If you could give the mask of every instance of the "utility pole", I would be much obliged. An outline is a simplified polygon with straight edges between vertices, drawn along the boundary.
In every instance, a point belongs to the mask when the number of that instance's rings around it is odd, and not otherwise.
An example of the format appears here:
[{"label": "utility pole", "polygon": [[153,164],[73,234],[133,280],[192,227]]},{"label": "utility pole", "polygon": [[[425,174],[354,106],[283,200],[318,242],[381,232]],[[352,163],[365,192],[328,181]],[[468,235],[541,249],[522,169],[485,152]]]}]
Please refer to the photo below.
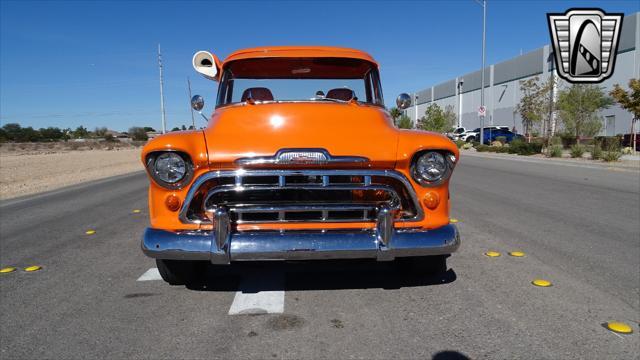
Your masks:
[{"label": "utility pole", "polygon": [[462,125],[462,94],[464,79],[460,78],[458,82],[458,95],[459,99],[458,114],[458,122],[457,127],[461,127]]},{"label": "utility pole", "polygon": [[158,44],[158,59],[159,71],[160,93],[161,110],[162,128],[162,134],[166,133],[166,122],[164,102],[163,87],[163,70],[160,44]]},{"label": "utility pole", "polygon": [[195,125],[195,121],[194,117],[193,108],[191,105],[191,100],[192,96],[190,80],[188,76],[187,79],[188,84],[189,100],[189,106],[191,113],[193,130],[197,129],[196,128]]}]

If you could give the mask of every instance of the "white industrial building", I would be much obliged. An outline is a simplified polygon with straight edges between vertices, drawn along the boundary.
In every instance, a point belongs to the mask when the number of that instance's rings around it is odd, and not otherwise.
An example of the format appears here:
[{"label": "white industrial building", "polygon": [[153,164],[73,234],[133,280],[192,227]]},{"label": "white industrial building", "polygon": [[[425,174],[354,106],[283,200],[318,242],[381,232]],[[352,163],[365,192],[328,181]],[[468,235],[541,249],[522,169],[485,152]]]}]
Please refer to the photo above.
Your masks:
[{"label": "white industrial building", "polygon": [[[551,74],[555,74],[559,87],[566,86],[566,82],[558,77],[554,69],[553,49],[549,44],[543,47],[509,60],[488,66],[485,70],[485,102],[486,110],[485,125],[505,125],[515,128],[522,133],[522,124],[520,116],[514,111],[521,98],[520,81],[537,76],[542,81],[546,81]],[[413,104],[417,102],[417,117],[423,117],[426,109],[432,103],[436,103],[443,109],[447,106],[452,106],[456,114],[462,112],[461,125],[467,128],[476,128],[480,126],[478,111],[480,104],[481,72],[478,70],[427,88],[411,95]],[[615,84],[620,84],[626,89],[631,78],[640,78],[640,12],[624,16],[614,73],[611,77],[600,84],[608,94]],[[630,132],[632,114],[616,105],[601,111],[603,124],[601,135],[612,135]],[[415,123],[416,109],[413,105],[404,111]],[[459,85],[462,78],[461,92]]]}]

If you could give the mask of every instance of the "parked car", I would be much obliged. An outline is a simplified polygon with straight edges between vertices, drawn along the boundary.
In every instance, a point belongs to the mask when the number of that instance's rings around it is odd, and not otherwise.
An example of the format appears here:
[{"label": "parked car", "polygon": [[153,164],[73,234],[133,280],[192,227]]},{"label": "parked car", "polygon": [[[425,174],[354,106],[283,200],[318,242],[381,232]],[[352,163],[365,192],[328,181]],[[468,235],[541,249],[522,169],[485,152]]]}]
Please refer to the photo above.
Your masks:
[{"label": "parked car", "polygon": [[525,139],[523,135],[517,134],[509,130],[501,129],[489,129],[484,131],[484,138],[482,143],[488,145],[497,140],[498,137],[504,137],[506,143],[509,143],[516,139],[524,140]]},{"label": "parked car", "polygon": [[[480,136],[480,128],[476,128],[476,129],[468,131],[467,131],[460,136],[459,135],[459,140],[470,142],[478,141]],[[509,126],[502,126],[496,125],[498,126],[493,126],[485,127],[484,130],[485,133],[492,130],[496,130],[500,129],[505,130],[509,130]]]},{"label": "parked car", "polygon": [[[409,263],[415,271],[438,272],[446,270],[446,257],[457,250],[460,242],[457,227],[449,222],[449,180],[460,156],[456,145],[444,135],[419,131],[397,129],[384,105],[377,62],[365,52],[346,48],[286,46],[245,49],[231,54],[223,62],[207,51],[196,52],[193,60],[195,71],[218,83],[216,107],[205,130],[174,132],[159,136],[148,142],[140,155],[150,180],[149,193],[150,226],[142,237],[142,252],[156,260],[160,276],[170,284],[186,284],[203,275],[203,265],[226,266],[236,261],[335,259],[371,258],[380,261],[398,260]],[[412,102],[408,94],[401,94],[396,102],[399,109],[406,109]],[[200,112],[204,105],[203,97],[195,95],[191,107]]]},{"label": "parked car", "polygon": [[455,128],[451,131],[446,133],[445,135],[452,140],[455,141],[459,139],[459,137],[467,131],[466,128],[462,127],[459,127]]}]

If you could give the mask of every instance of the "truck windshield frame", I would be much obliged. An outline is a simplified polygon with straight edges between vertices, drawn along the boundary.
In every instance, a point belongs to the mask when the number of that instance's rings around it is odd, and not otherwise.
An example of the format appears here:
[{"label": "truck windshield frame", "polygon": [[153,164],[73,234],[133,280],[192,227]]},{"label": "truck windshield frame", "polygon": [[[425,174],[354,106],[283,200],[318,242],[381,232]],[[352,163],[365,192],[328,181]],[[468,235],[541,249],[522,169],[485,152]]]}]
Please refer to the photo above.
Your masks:
[{"label": "truck windshield frame", "polygon": [[[216,108],[232,105],[246,103],[246,90],[251,89],[261,89],[262,97],[256,97],[256,102],[267,103],[307,102],[313,103],[326,102],[349,102],[349,96],[345,97],[345,89],[353,90],[354,100],[360,104],[384,107],[384,102],[378,69],[376,65],[364,60],[348,58],[258,58],[237,60],[225,65],[221,75],[216,104]],[[327,97],[329,90],[338,90],[344,96],[337,96]],[[268,88],[268,96],[263,95]]]}]

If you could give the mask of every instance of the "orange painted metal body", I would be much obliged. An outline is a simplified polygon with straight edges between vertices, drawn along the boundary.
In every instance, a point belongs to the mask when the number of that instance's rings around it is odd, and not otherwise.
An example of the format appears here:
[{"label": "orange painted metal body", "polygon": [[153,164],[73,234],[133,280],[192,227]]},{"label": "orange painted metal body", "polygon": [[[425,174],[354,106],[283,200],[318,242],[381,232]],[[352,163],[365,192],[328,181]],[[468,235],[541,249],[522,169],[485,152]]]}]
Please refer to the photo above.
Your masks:
[{"label": "orange painted metal body", "polygon": [[[240,169],[234,162],[238,158],[258,156],[273,156],[278,150],[288,148],[324,148],[333,156],[364,156],[371,162],[361,164],[359,168],[396,170],[405,175],[413,187],[425,215],[421,221],[394,223],[397,228],[435,229],[449,223],[449,180],[437,186],[425,187],[414,181],[410,173],[411,159],[417,152],[428,149],[445,150],[459,158],[459,151],[452,141],[440,134],[414,130],[400,130],[395,127],[387,110],[379,106],[354,102],[342,104],[334,103],[295,102],[291,103],[237,104],[220,107],[211,116],[207,128],[201,131],[175,132],[166,134],[153,139],[144,147],[141,156],[143,164],[149,153],[162,150],[182,151],[191,157],[194,167],[194,175],[191,182],[208,171]],[[352,49],[322,47],[273,47],[249,49],[235,52],[219,65],[223,69],[230,61],[259,57],[348,57],[376,63],[368,54]],[[191,185],[187,185],[180,190],[167,190],[151,180],[149,190],[149,203],[151,227],[166,230],[182,230],[211,229],[211,225],[185,224],[180,221],[177,212],[169,210],[165,203],[168,196],[174,196],[183,201]],[[372,228],[374,223],[306,223],[240,224],[236,230],[296,229],[325,229]],[[435,193],[439,203],[432,210],[424,205],[423,200],[427,192]],[[346,168],[333,165],[320,165],[315,168]],[[358,168],[350,164],[349,168]]]}]

